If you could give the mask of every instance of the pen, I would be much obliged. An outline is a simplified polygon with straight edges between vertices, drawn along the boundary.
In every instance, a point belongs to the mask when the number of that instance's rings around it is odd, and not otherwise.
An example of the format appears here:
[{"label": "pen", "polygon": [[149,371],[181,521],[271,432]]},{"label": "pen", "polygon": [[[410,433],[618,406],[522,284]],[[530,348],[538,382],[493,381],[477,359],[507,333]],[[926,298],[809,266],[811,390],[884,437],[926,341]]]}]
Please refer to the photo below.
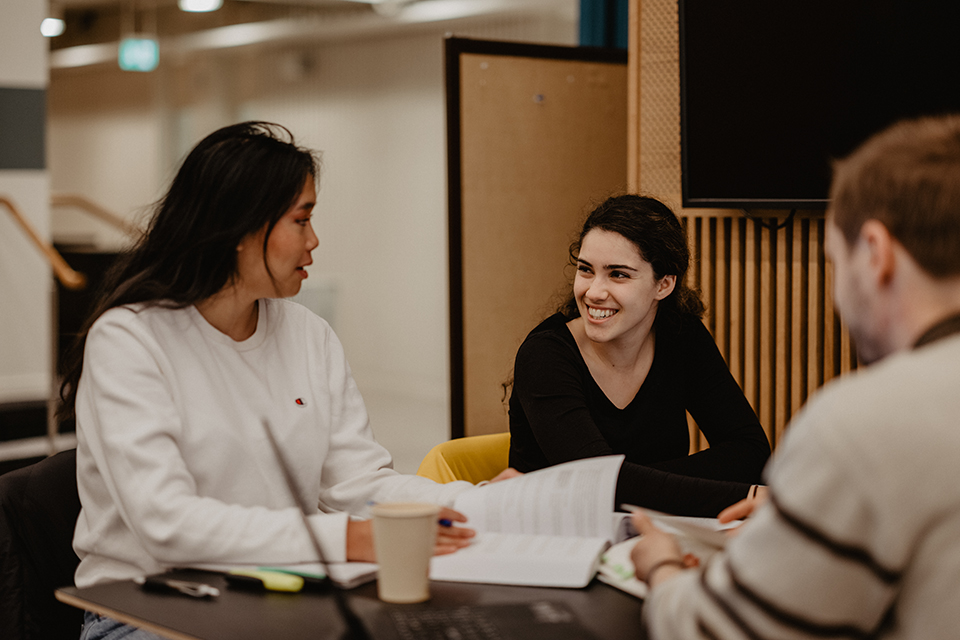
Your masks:
[{"label": "pen", "polygon": [[205,583],[163,578],[160,576],[135,577],[134,582],[146,590],[163,591],[174,592],[196,598],[216,597],[220,595],[219,589]]}]

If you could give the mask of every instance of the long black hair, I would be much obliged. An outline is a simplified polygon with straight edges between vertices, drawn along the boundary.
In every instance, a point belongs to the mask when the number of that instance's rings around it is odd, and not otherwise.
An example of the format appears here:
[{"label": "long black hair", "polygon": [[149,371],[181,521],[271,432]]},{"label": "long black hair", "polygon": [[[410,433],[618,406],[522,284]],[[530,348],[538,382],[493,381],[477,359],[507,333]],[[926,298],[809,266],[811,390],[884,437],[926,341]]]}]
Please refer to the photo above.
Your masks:
[{"label": "long black hair", "polygon": [[186,157],[164,197],[156,203],[148,229],[133,247],[119,256],[99,292],[94,310],[66,358],[60,390],[61,403],[57,414],[61,421],[73,418],[86,338],[89,329],[97,318],[111,308],[136,303],[183,308],[210,297],[232,282],[237,273],[237,247],[247,235],[266,229],[263,244],[264,253],[274,226],[297,200],[307,179],[318,177],[319,161],[315,152],[297,146],[290,131],[279,125],[263,122],[246,122],[222,128],[203,139]]},{"label": "long black hair", "polygon": [[[698,293],[686,285],[684,280],[690,261],[690,254],[683,228],[678,218],[668,206],[653,197],[631,194],[626,194],[609,198],[592,211],[585,221],[578,238],[571,245],[569,250],[570,262],[575,268],[583,240],[590,231],[596,229],[617,233],[635,245],[642,258],[651,264],[655,276],[658,280],[667,275],[675,275],[677,279],[674,291],[658,303],[658,319],[674,317],[678,314],[692,314],[702,318],[705,307]],[[581,314],[571,291],[566,297],[558,310],[569,319],[577,318]]]}]

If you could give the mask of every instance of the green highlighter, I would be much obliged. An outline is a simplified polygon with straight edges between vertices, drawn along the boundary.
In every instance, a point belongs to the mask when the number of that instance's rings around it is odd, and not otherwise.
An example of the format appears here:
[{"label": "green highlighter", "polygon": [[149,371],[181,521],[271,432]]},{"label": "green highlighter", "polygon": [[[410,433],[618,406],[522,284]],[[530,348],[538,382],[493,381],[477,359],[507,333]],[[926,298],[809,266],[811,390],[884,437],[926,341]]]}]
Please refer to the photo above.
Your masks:
[{"label": "green highlighter", "polygon": [[283,571],[260,569],[233,569],[227,573],[226,578],[229,585],[233,587],[246,588],[271,591],[290,592],[299,592],[303,589],[305,581],[304,577]]}]

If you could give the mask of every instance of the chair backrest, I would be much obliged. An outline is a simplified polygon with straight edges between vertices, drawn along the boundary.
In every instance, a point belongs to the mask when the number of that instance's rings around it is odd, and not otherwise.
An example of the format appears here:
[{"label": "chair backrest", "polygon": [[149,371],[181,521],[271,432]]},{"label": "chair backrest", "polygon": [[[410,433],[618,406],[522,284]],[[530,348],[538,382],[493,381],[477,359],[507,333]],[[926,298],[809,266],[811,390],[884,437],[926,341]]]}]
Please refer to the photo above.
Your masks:
[{"label": "chair backrest", "polygon": [[440,483],[445,483],[457,480],[465,480],[475,484],[482,481],[491,479],[508,466],[510,439],[510,433],[492,434],[459,438],[438,444],[429,452],[420,465],[417,474]]},{"label": "chair backrest", "polygon": [[32,465],[0,475],[0,637],[9,640],[25,640],[67,638],[74,640],[79,636],[83,612],[55,600],[54,593],[55,588],[73,585],[73,576],[79,561],[72,547],[73,534],[80,509],[76,477],[76,451],[69,449]]}]

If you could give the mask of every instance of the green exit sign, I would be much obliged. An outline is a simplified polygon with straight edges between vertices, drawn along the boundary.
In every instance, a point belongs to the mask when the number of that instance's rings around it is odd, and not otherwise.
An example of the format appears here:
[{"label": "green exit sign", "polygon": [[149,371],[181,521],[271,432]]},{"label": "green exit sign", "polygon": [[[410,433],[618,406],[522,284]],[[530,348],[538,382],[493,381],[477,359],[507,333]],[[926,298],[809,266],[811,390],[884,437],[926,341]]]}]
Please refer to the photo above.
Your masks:
[{"label": "green exit sign", "polygon": [[118,61],[120,68],[126,71],[133,71],[146,72],[153,71],[158,66],[159,56],[159,51],[157,39],[149,37],[129,37],[121,40],[118,52]]}]

